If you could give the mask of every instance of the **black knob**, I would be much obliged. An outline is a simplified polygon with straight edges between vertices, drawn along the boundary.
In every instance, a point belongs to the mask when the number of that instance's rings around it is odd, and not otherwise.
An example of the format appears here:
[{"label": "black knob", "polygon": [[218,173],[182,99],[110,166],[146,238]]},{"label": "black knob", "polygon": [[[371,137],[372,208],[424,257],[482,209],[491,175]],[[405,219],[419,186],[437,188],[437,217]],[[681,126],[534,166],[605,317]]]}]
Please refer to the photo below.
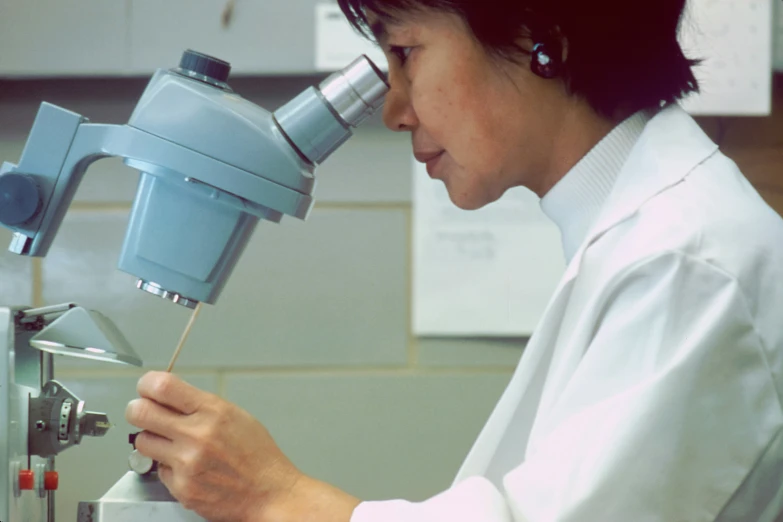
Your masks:
[{"label": "black knob", "polygon": [[205,77],[214,82],[225,83],[228,79],[231,67],[229,63],[214,57],[209,56],[189,49],[184,52],[181,59],[179,67],[184,71],[194,73]]},{"label": "black knob", "polygon": [[18,225],[27,221],[36,215],[40,207],[40,195],[38,187],[35,182],[30,176],[18,173],[8,173],[0,176],[0,222],[9,225]]}]

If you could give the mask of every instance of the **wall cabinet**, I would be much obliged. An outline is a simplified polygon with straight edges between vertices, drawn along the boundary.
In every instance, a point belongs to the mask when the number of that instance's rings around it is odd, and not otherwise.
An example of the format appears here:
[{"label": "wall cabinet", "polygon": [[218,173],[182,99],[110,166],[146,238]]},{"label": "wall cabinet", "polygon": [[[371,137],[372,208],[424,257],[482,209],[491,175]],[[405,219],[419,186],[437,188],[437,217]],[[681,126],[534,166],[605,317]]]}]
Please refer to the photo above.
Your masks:
[{"label": "wall cabinet", "polygon": [[[149,75],[157,69],[176,66],[183,51],[190,48],[224,59],[232,64],[232,75],[306,74],[315,72],[315,6],[320,0],[6,0],[0,3],[0,77],[116,76],[129,75]],[[228,8],[232,16],[224,17]]]},{"label": "wall cabinet", "polygon": [[119,0],[3,0],[0,4],[0,76],[63,76],[86,75],[115,75],[122,74],[126,66],[128,50],[126,2]]},{"label": "wall cabinet", "polygon": [[[130,43],[129,72],[147,74],[159,67],[168,67],[177,64],[183,50],[189,48],[215,56],[231,63],[233,74],[297,74],[314,72],[314,50],[315,0],[182,0],[178,1],[132,0],[128,21]],[[223,19],[228,7],[232,13],[228,20]]]}]

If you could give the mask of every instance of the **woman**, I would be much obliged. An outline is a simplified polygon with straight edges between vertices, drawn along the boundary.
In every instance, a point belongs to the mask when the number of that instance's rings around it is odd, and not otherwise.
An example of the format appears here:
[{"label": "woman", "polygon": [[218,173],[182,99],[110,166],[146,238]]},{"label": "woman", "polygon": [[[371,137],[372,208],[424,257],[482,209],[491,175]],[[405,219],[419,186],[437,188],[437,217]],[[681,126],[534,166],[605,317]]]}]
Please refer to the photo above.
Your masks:
[{"label": "woman", "polygon": [[783,506],[783,411],[780,400],[783,386],[783,222],[761,199],[741,174],[675,102],[698,86],[676,39],[685,0],[634,2],[627,0],[520,0],[495,6],[469,0],[339,0],[344,12],[357,27],[369,28],[388,56],[390,86],[383,117],[389,129],[411,133],[414,155],[446,186],[454,205],[472,210],[493,202],[512,186],[525,186],[540,196],[543,210],[560,227],[568,268],[508,387],[450,489],[425,502],[363,502],[299,472],[282,454],[263,427],[244,411],[159,371],[147,374],[138,382],[141,398],[128,405],[127,420],[144,430],[136,442],[138,450],[161,462],[161,479],[182,503],[210,520],[417,521],[725,521],[774,520]]}]

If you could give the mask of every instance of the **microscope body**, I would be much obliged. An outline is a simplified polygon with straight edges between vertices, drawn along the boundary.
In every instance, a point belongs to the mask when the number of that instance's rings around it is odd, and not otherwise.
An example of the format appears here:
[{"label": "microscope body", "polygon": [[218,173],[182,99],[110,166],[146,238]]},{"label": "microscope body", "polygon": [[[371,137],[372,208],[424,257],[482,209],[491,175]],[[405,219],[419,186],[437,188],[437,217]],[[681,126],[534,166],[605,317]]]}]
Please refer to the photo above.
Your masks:
[{"label": "microscope body", "polygon": [[[315,168],[352,135],[352,130],[382,106],[388,85],[383,74],[364,56],[305,91],[272,113],[236,95],[226,82],[231,67],[225,61],[186,50],[178,68],[156,71],[126,125],[93,124],[80,114],[42,102],[18,165],[6,161],[0,165],[0,224],[15,232],[9,250],[20,255],[45,257],[88,166],[99,159],[117,156],[141,174],[117,268],[138,277],[136,287],[189,308],[215,303],[260,219],[277,223],[285,215],[306,220],[314,203]],[[55,454],[81,442],[82,435],[102,436],[110,427],[105,414],[84,411],[84,403],[54,379],[53,353],[141,366],[141,360],[109,319],[71,303],[35,309],[0,302],[0,522],[50,522],[54,521]],[[99,500],[79,503],[78,522],[128,522],[142,519],[164,522],[203,522],[196,514],[182,508],[159,481],[154,468],[133,466],[134,448],[127,473]]]}]

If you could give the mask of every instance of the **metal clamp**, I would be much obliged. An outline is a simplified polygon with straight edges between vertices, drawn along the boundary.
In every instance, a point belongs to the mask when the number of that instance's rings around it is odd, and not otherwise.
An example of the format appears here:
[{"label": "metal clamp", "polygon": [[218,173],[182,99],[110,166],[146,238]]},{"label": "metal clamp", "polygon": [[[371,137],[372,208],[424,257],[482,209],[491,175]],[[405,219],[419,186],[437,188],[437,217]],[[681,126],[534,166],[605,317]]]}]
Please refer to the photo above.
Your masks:
[{"label": "metal clamp", "polygon": [[84,403],[60,383],[51,379],[43,385],[40,396],[31,398],[29,402],[28,430],[29,436],[29,454],[46,457],[55,455],[74,445],[80,444],[82,436],[103,436],[111,427],[107,415],[103,413],[84,411]]}]

